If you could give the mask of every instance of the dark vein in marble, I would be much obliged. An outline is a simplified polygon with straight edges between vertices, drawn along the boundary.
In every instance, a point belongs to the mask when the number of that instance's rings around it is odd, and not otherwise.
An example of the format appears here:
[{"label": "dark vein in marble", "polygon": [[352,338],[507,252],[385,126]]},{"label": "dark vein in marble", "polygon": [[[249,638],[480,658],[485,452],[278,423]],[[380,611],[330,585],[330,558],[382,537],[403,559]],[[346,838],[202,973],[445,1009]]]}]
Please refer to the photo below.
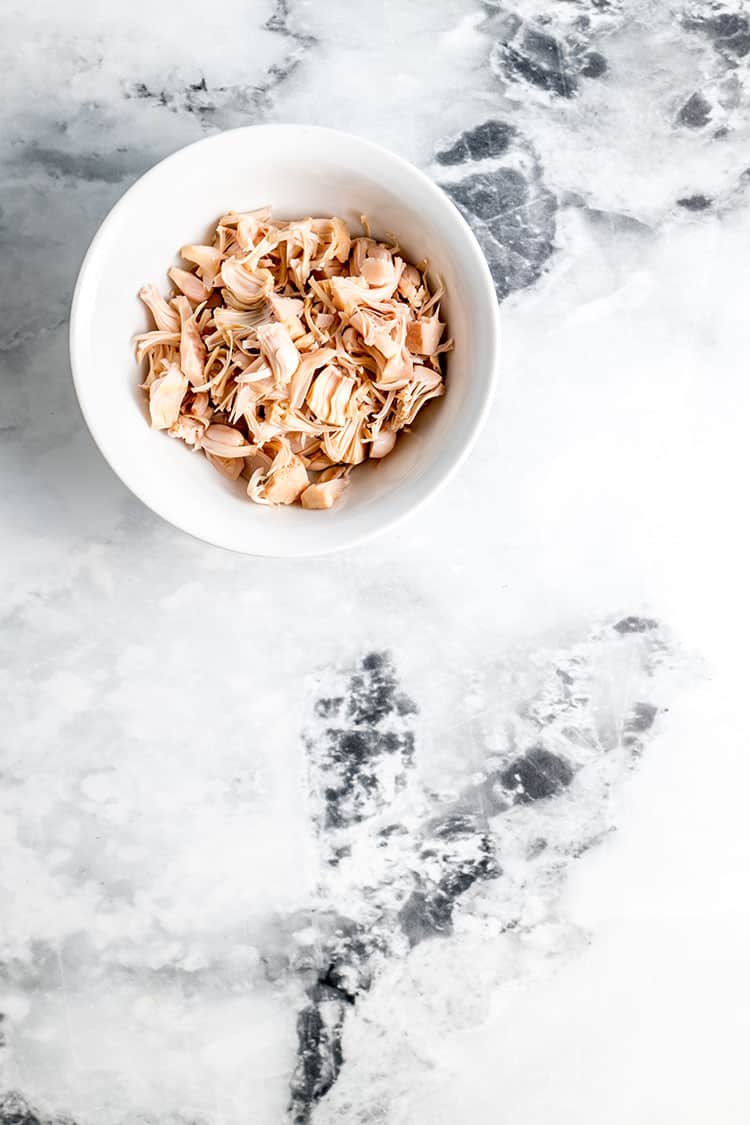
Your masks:
[{"label": "dark vein in marble", "polygon": [[273,11],[263,26],[267,30],[283,37],[289,43],[289,50],[281,61],[270,66],[261,82],[209,86],[204,75],[195,83],[175,84],[154,90],[141,80],[126,87],[126,97],[149,101],[175,113],[186,113],[194,116],[205,128],[222,127],[247,123],[247,118],[254,120],[271,109],[275,92],[300,66],[309,52],[318,42],[316,36],[294,29],[289,0],[276,0]]},{"label": "dark vein in marble", "polygon": [[679,206],[686,210],[694,212],[701,212],[711,207],[712,203],[712,199],[702,194],[697,193],[686,197],[681,197],[676,201]]},{"label": "dark vein in marble", "polygon": [[[392,778],[395,791],[403,790],[413,760],[414,736],[407,719],[417,711],[414,702],[400,690],[393,663],[387,653],[370,653],[352,673],[341,694],[320,696],[314,706],[315,714],[325,722],[319,741],[306,737],[307,752],[315,766],[313,784],[320,794],[322,838],[333,831],[341,832],[388,807],[385,777]],[[383,944],[377,930],[367,931],[342,915],[322,951],[318,974],[308,991],[309,1002],[298,1017],[298,1061],[291,1083],[290,1117],[295,1124],[307,1122],[313,1105],[327,1093],[338,1076],[343,1060],[341,1036],[347,1009],[370,983],[369,964]],[[336,841],[325,844],[328,864],[336,866],[346,852]]]},{"label": "dark vein in marble", "polygon": [[260,86],[239,83],[209,87],[204,76],[197,83],[177,83],[154,90],[141,80],[125,87],[125,97],[153,103],[175,114],[182,113],[192,115],[205,127],[221,127],[239,123],[248,117],[253,118],[266,106],[266,91]]},{"label": "dark vein in marble", "polygon": [[470,161],[503,156],[506,153],[517,134],[515,127],[508,122],[491,119],[461,134],[457,140],[436,152],[435,159],[438,164],[449,166],[457,165]]},{"label": "dark vein in marble", "polygon": [[592,44],[597,30],[596,16],[600,15],[600,6],[596,3],[578,5],[578,17],[572,21],[556,20],[554,6],[550,5],[549,13],[528,18],[520,5],[515,8],[508,7],[496,0],[484,0],[486,17],[482,26],[494,38],[490,58],[492,68],[503,83],[524,85],[563,99],[570,99],[576,96],[582,81],[602,78],[608,72],[608,62],[604,53]]},{"label": "dark vein in marble", "polygon": [[[378,829],[379,847],[398,853],[404,840],[412,852],[393,875],[404,887],[392,897],[393,878],[387,888],[358,888],[356,892],[374,912],[372,925],[364,925],[342,915],[321,949],[319,971],[308,990],[309,1001],[298,1018],[298,1062],[291,1084],[290,1116],[295,1123],[308,1122],[312,1106],[332,1088],[343,1062],[341,1038],[345,1017],[362,991],[368,989],[379,959],[396,955],[434,935],[451,933],[454,904],[475,882],[499,875],[485,818],[449,812],[430,820],[410,834],[401,822],[386,823]],[[349,830],[388,811],[389,797],[403,790],[413,765],[414,734],[409,725],[418,708],[400,688],[395,668],[388,653],[370,653],[353,671],[341,696],[321,696],[314,706],[318,716],[338,719],[339,725],[324,727],[319,741],[307,738],[307,748],[321,785],[323,841],[328,863],[334,869],[343,857],[339,842]]]},{"label": "dark vein in marble", "polygon": [[291,48],[288,54],[282,62],[271,67],[264,82],[259,86],[259,90],[266,103],[270,102],[272,94],[293,74],[298,70],[308,54],[318,43],[318,38],[310,33],[296,30],[293,25],[289,0],[275,0],[274,10],[264,26],[267,30],[280,34],[289,41]]},{"label": "dark vein in marble", "polygon": [[703,3],[694,4],[682,17],[683,26],[688,30],[703,34],[727,61],[734,63],[750,55],[750,20],[744,3],[724,4],[715,1],[709,4]]},{"label": "dark vein in marble", "polygon": [[[390,807],[410,783],[415,747],[411,721],[417,712],[415,704],[401,690],[391,656],[372,652],[351,672],[341,691],[321,694],[312,708],[320,721],[317,736],[306,737],[313,793],[318,792],[321,849],[332,873],[348,859],[359,838],[375,839],[384,862],[380,876],[369,867],[367,885],[335,884],[323,890],[324,914],[333,912],[334,921],[322,935],[315,957],[297,967],[308,977],[307,1002],[297,1018],[298,1060],[291,1082],[290,1119],[297,1125],[309,1123],[315,1105],[332,1090],[346,1061],[342,1037],[346,1019],[387,959],[402,957],[420,943],[452,934],[457,903],[476,885],[503,877],[491,820],[517,807],[531,810],[563,799],[579,770],[619,744],[636,760],[660,710],[654,702],[635,698],[618,729],[596,733],[587,686],[600,646],[633,646],[646,672],[664,646],[656,621],[632,615],[593,635],[593,640],[553,666],[550,681],[537,697],[521,703],[518,712],[530,726],[529,745],[515,745],[508,760],[489,763],[481,780],[474,779],[447,805],[432,797],[432,811],[410,820],[407,814],[388,820]],[[565,859],[581,855],[598,837],[577,839]],[[529,852],[529,863],[546,850],[546,841],[540,836]],[[560,739],[570,747],[569,755],[560,751]]]},{"label": "dark vein in marble", "polygon": [[[685,6],[678,16],[681,26],[710,45],[716,55],[720,70],[735,90],[733,95],[724,82],[718,89],[715,81],[706,83],[705,87],[695,90],[678,109],[675,122],[680,127],[698,131],[706,128],[726,111],[726,96],[732,103],[738,90],[746,89],[749,79],[748,72],[750,60],[750,20],[744,0],[713,0],[709,4],[698,1]],[[729,125],[723,124],[713,131],[713,140],[720,140],[731,132]]]},{"label": "dark vein in marble", "polygon": [[677,115],[677,124],[693,129],[699,129],[708,124],[711,118],[711,103],[699,92],[694,92],[682,106]]},{"label": "dark vein in marble", "polygon": [[622,635],[636,633],[640,634],[652,632],[658,629],[658,623],[653,619],[634,615],[630,615],[619,620],[613,627],[616,632]]},{"label": "dark vein in marble", "polygon": [[0,1094],[0,1125],[73,1125],[69,1118],[56,1117],[51,1119],[37,1114],[22,1095],[15,1091],[10,1091],[4,1094]]},{"label": "dark vein in marble", "polygon": [[540,277],[554,249],[558,203],[556,197],[545,185],[541,165],[532,145],[513,125],[501,119],[489,119],[442,146],[435,153],[436,165],[451,170],[451,178],[438,177],[444,189],[468,220],[474,231],[490,266],[498,298],[502,300],[514,291],[531,285]]},{"label": "dark vein in marble", "polygon": [[312,34],[295,30],[291,23],[291,12],[289,0],[275,0],[274,10],[264,25],[267,30],[280,33],[291,41],[297,43],[300,47],[309,48],[317,44],[318,40]]},{"label": "dark vein in marble", "polygon": [[53,179],[67,179],[75,182],[116,184],[141,171],[142,161],[134,151],[124,149],[109,153],[93,152],[87,153],[73,152],[32,141],[19,150],[19,164],[23,169],[36,168]]}]

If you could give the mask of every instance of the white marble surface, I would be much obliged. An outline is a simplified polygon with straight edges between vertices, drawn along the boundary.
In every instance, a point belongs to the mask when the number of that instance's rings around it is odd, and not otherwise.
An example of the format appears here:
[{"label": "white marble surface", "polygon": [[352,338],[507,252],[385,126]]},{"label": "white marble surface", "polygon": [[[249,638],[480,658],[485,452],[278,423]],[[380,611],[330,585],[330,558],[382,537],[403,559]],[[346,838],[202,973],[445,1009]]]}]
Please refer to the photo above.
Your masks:
[{"label": "white marble surface", "polygon": [[[750,1089],[744,1053],[750,1019],[746,696],[748,407],[748,15],[741,4],[526,1],[522,4],[308,2],[102,5],[5,2],[1,14],[0,172],[3,598],[0,790],[0,1123],[264,1125],[289,1120],[290,1089],[297,1121],[423,1125],[745,1123]],[[503,385],[477,451],[456,482],[397,534],[335,559],[297,564],[232,557],[189,540],[152,517],[111,476],[79,419],[66,362],[66,313],[77,266],[100,219],[129,182],[162,155],[210,130],[264,120],[312,121],[351,129],[388,145],[432,172],[470,212],[495,268],[504,326]]]}]

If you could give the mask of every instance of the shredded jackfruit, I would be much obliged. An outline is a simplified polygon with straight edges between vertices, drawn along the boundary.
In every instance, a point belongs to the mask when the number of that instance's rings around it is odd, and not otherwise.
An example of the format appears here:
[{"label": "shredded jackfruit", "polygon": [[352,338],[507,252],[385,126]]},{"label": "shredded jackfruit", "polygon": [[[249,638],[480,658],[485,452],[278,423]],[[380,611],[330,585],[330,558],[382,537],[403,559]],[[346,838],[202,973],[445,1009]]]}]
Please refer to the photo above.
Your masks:
[{"label": "shredded jackfruit", "polygon": [[346,223],[337,217],[274,222],[268,209],[227,213],[219,219],[211,245],[185,245],[179,253],[189,268],[171,268],[172,295],[166,300],[153,284],[142,287],[139,295],[149,311],[155,327],[136,338],[136,357],[148,368],[142,385],[148,401],[151,424],[203,452],[208,462],[229,479],[246,478],[248,496],[257,503],[271,505],[298,503],[309,509],[329,509],[345,491],[353,465],[387,456],[425,404],[445,393],[441,356],[453,346],[440,315],[441,286],[431,290],[426,273],[427,263],[411,264],[404,259],[396,242],[377,242],[363,216],[364,236],[353,238]]}]

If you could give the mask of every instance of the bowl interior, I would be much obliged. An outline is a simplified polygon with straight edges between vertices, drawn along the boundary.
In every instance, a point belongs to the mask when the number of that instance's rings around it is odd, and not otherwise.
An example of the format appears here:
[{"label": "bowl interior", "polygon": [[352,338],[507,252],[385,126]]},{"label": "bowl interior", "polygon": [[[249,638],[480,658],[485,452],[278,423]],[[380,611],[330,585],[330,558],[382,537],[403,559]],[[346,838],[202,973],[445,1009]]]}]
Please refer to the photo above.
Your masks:
[{"label": "bowl interior", "polygon": [[[494,373],[496,306],[487,267],[468,227],[445,196],[410,165],[358,139],[323,129],[270,125],[224,133],[181,150],[151,170],[128,191],[106,219],[82,266],[71,321],[71,352],[77,391],[86,420],[100,449],[120,477],[147,505],[177,526],[210,542],[252,554],[301,555],[329,551],[353,542],[388,525],[419,503],[446,477],[471,442],[486,407]],[[166,293],[168,266],[179,263],[178,247],[209,237],[221,212],[269,204],[279,218],[339,215],[359,230],[359,216],[366,213],[376,236],[395,234],[409,260],[429,259],[432,272],[443,279],[447,292],[441,308],[456,346],[446,362],[446,396],[424,408],[412,433],[401,437],[389,458],[354,470],[351,487],[336,507],[326,512],[256,506],[246,499],[242,480],[233,485],[182,444],[148,428],[132,336],[150,326],[136,293],[150,280]]]}]

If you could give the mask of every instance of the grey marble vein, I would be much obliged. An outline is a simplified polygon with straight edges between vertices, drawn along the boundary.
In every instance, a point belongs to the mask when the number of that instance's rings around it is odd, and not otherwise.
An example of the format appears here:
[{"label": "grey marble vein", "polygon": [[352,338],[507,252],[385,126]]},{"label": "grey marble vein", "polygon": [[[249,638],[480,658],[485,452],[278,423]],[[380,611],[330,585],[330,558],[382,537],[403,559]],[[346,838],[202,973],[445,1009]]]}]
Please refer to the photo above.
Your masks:
[{"label": "grey marble vein", "polygon": [[[310,1120],[313,1107],[332,1090],[347,1059],[342,1042],[345,1021],[391,957],[403,957],[424,941],[448,938],[454,932],[453,917],[469,895],[503,880],[504,853],[523,853],[523,871],[514,859],[515,892],[501,891],[506,900],[503,928],[522,926],[524,895],[557,895],[567,865],[610,830],[606,804],[644,749],[663,704],[651,701],[665,692],[663,669],[670,660],[668,643],[657,621],[628,615],[565,651],[531,655],[537,679],[533,696],[502,697],[488,701],[508,722],[504,749],[487,755],[487,761],[449,794],[421,793],[414,777],[414,737],[411,728],[417,705],[400,689],[396,670],[388,653],[369,653],[349,675],[322,674],[319,685],[327,692],[315,702],[317,721],[306,736],[325,869],[319,911],[326,924],[306,948],[297,969],[308,978],[307,1001],[298,1018],[298,1059],[291,1083],[291,1119],[299,1125]],[[604,702],[608,677],[618,684],[618,711],[610,712]]]}]

